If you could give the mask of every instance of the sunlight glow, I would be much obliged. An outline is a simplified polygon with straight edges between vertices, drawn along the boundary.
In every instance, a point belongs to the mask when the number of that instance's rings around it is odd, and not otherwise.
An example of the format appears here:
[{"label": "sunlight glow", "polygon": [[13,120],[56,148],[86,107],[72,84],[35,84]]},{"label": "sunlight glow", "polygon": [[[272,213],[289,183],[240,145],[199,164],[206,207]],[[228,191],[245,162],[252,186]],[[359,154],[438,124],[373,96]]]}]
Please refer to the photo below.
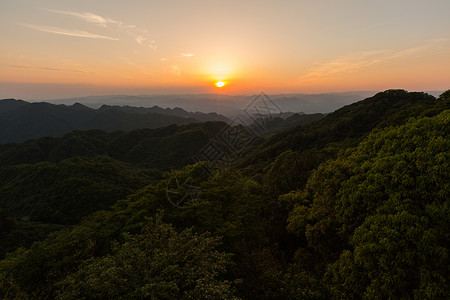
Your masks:
[{"label": "sunlight glow", "polygon": [[226,84],[226,82],[224,81],[219,81],[215,83],[216,86],[220,88],[225,86]]}]

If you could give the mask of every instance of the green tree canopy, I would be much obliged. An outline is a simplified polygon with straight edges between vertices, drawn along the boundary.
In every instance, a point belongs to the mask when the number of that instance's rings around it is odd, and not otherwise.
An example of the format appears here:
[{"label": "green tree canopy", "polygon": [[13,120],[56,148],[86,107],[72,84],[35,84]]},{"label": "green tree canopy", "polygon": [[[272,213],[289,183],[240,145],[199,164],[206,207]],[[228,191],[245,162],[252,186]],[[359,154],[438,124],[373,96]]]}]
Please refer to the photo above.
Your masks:
[{"label": "green tree canopy", "polygon": [[423,298],[448,297],[449,259],[448,247],[450,243],[450,234],[448,228],[450,221],[450,137],[450,110],[431,118],[413,119],[403,126],[393,127],[372,134],[350,153],[341,154],[339,158],[320,167],[310,179],[305,189],[298,195],[294,209],[290,215],[288,229],[300,235],[305,233],[310,247],[332,261],[337,255],[341,255],[328,269],[326,277],[330,289],[336,298],[395,298],[408,297]]},{"label": "green tree canopy", "polygon": [[103,257],[93,258],[86,261],[79,267],[78,271],[70,275],[58,284],[57,299],[82,299],[86,298],[107,299],[142,299],[146,298],[154,299],[234,299],[232,283],[221,279],[221,275],[226,271],[226,267],[230,264],[230,256],[216,250],[219,240],[207,234],[197,235],[190,228],[178,233],[169,225],[161,222],[161,216],[155,216],[143,229],[141,234],[125,236],[125,242],[121,244],[115,243],[111,254]]}]

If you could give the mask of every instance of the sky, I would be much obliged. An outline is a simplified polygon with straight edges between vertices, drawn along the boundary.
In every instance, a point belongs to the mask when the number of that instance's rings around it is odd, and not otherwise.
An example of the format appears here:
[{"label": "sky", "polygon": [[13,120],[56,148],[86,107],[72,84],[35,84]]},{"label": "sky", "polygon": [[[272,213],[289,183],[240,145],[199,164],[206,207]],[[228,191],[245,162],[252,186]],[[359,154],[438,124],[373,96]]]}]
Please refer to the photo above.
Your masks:
[{"label": "sky", "polygon": [[[252,94],[262,91],[269,93],[317,93],[351,91],[380,91],[392,88],[401,88],[411,91],[446,90],[450,88],[450,0],[343,0],[297,1],[233,0],[222,1],[208,0],[75,0],[0,0],[0,98],[40,99],[89,95],[195,93]],[[215,86],[217,80],[227,83],[221,89]]]}]

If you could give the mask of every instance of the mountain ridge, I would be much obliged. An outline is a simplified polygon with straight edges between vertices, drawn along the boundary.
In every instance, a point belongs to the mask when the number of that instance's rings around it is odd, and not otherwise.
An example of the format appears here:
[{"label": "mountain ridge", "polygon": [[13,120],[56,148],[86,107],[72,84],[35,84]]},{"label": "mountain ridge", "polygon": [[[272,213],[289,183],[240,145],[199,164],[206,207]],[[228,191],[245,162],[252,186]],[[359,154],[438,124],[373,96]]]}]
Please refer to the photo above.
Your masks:
[{"label": "mountain ridge", "polygon": [[[234,146],[220,138],[230,125],[220,122],[173,125],[162,128],[108,133],[98,130],[72,132],[61,138],[44,138],[23,143],[0,145],[0,234],[0,284],[0,295],[26,299],[28,295],[42,295],[46,298],[74,295],[101,288],[101,294],[86,294],[88,298],[108,298],[111,281],[122,292],[124,282],[133,291],[148,284],[148,281],[134,282],[136,268],[149,266],[143,259],[149,257],[141,249],[154,249],[154,242],[142,243],[142,238],[156,230],[144,231],[147,225],[155,216],[181,233],[187,228],[195,233],[220,238],[220,250],[231,255],[232,260],[221,282],[239,282],[234,292],[241,299],[308,299],[356,299],[380,296],[387,298],[428,298],[431,289],[435,298],[448,298],[448,248],[450,237],[447,229],[449,221],[449,150],[450,90],[436,98],[425,93],[390,90],[342,108],[317,120],[260,139],[266,142],[249,144],[236,163],[223,168],[217,165],[217,156],[205,156],[201,162],[191,163],[205,144]],[[148,258],[159,263],[162,256],[181,257],[166,249]],[[277,129],[281,119],[274,118],[265,124]],[[178,270],[179,263],[168,263],[164,270]],[[158,244],[167,245],[169,240],[163,235]],[[198,254],[197,250],[189,248],[182,252]],[[186,270],[197,269],[197,262]],[[161,274],[159,264],[154,273]],[[233,129],[243,129],[242,124]]]},{"label": "mountain ridge", "polygon": [[218,121],[229,122],[228,118],[216,113],[189,112],[181,108],[165,109],[158,107],[148,108],[125,106],[127,107],[105,105],[98,109],[90,108],[78,102],[70,106],[62,104],[57,105],[46,102],[28,102],[21,100],[5,99],[0,101],[0,143],[21,142],[46,136],[61,136],[74,130],[86,130],[99,129],[108,131],[123,130],[128,131],[143,128],[154,128],[166,126],[173,124],[185,124],[212,121]]}]

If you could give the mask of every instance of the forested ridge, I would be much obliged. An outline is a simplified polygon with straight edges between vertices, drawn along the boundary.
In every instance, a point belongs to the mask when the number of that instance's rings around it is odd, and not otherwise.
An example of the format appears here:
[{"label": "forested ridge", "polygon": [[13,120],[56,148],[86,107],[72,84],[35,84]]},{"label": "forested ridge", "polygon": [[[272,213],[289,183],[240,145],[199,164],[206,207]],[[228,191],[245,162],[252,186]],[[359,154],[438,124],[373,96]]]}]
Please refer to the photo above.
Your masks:
[{"label": "forested ridge", "polygon": [[75,130],[82,130],[101,129],[109,132],[119,130],[128,131],[143,128],[156,128],[176,124],[187,124],[211,121],[228,121],[227,117],[214,113],[188,112],[180,108],[166,109],[156,106],[148,108],[140,107],[104,105],[97,109],[93,109],[77,102],[70,106],[53,104],[44,102],[27,102],[22,100],[8,99],[1,99],[0,104],[0,143],[21,142],[47,136],[61,136]]},{"label": "forested ridge", "polygon": [[[218,168],[215,161],[196,162],[191,159],[209,143],[222,148],[224,141],[217,137],[228,126],[220,121],[121,132],[76,131],[59,138],[44,138],[17,144],[0,144],[0,298],[13,299],[303,299],[449,299],[450,188],[450,90],[435,98],[425,93],[388,90],[372,97],[344,107],[317,120],[260,138],[227,166]],[[179,207],[173,206],[173,200],[182,194],[189,195]],[[183,183],[172,195],[174,182]],[[272,125],[273,132],[280,128],[276,120]]]}]

